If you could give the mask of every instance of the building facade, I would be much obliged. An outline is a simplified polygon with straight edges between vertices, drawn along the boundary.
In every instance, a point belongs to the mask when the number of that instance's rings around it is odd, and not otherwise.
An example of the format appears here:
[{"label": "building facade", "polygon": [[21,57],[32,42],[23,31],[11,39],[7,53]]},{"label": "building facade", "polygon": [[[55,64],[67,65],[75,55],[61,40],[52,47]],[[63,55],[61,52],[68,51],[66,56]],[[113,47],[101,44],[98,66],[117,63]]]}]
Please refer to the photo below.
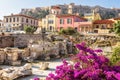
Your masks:
[{"label": "building facade", "polygon": [[72,3],[68,5],[68,14],[73,14],[74,3]]},{"label": "building facade", "polygon": [[101,20],[101,17],[99,13],[94,12],[94,9],[92,13],[86,13],[84,14],[84,18],[85,18],[89,21]]},{"label": "building facade", "polygon": [[1,19],[0,22],[0,32],[4,32],[5,28],[4,27],[4,23]]},{"label": "building facade", "polygon": [[42,19],[42,29],[43,27],[46,31],[50,32],[49,31],[51,32],[52,30],[52,32],[57,31],[56,24],[57,17],[55,16],[61,14],[61,10],[60,7],[56,6],[52,6],[50,10],[50,14],[46,16],[46,17]]},{"label": "building facade", "polygon": [[50,10],[50,14],[57,14],[55,15],[61,14],[61,8],[58,6],[52,6]]},{"label": "building facade", "polygon": [[32,17],[20,14],[14,14],[16,15],[12,14],[8,16],[4,16],[4,20],[3,20],[4,22],[4,26],[7,27],[11,28],[9,29],[11,30],[7,30],[7,28],[6,28],[6,32],[18,31],[19,30],[24,30],[24,26],[29,26],[38,27],[38,20]]},{"label": "building facade", "polygon": [[57,30],[56,27],[56,15],[54,14],[50,14],[45,17],[47,18],[43,18],[42,21],[42,28],[43,28],[47,31],[49,31],[47,32],[52,31],[53,32]]},{"label": "building facade", "polygon": [[71,27],[77,30],[78,31],[80,31],[80,24],[85,23],[83,22],[87,22],[88,21],[84,18],[78,17],[80,16],[69,14],[65,14],[67,15],[57,15],[57,26],[56,24],[58,31],[62,29],[67,29],[65,28]]},{"label": "building facade", "polygon": [[103,34],[101,33],[105,34],[110,33],[110,31],[113,27],[114,21],[110,20],[96,20],[98,21],[94,21],[93,24],[94,29],[93,30],[94,33],[98,33]]}]

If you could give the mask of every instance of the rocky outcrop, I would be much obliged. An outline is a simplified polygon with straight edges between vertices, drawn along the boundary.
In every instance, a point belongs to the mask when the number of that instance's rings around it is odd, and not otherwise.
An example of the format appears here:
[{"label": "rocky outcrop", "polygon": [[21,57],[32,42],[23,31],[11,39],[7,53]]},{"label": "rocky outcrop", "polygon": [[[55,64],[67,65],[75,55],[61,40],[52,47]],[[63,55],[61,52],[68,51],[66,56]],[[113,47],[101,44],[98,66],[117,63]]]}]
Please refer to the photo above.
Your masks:
[{"label": "rocky outcrop", "polygon": [[[111,9],[112,8],[107,8],[99,6],[91,6],[79,5],[75,5],[74,3],[73,7],[72,11],[73,9],[73,14],[79,13],[81,15],[79,16],[84,16],[85,13],[91,13],[94,9],[95,12],[99,12],[101,16],[103,19],[107,19],[111,18],[118,17],[119,13],[120,13],[120,9],[115,8]],[[37,7],[39,8],[31,9],[22,9],[20,13],[23,14],[31,16],[37,18],[41,18],[46,17],[44,16],[50,13],[45,13],[48,11],[43,11],[42,12],[41,7]],[[60,13],[64,14],[68,14],[68,11],[69,7],[67,7],[71,4],[67,4],[61,5],[62,4],[58,5],[55,5],[60,7],[62,12]]]}]

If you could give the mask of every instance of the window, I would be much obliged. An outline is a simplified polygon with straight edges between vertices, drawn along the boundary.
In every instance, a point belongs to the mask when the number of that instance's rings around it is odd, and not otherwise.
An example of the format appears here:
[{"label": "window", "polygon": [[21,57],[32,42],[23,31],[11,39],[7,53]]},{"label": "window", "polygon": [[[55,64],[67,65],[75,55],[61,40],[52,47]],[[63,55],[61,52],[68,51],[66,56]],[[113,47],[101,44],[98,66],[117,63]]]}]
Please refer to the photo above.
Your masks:
[{"label": "window", "polygon": [[48,20],[48,24],[53,24],[55,22],[52,20]]},{"label": "window", "polygon": [[94,30],[94,33],[98,33],[98,30]]},{"label": "window", "polygon": [[19,17],[17,17],[17,22],[19,22]]},{"label": "window", "polygon": [[67,24],[72,24],[72,19],[67,19]]},{"label": "window", "polygon": [[99,28],[99,25],[96,25],[96,28]]},{"label": "window", "polygon": [[13,22],[15,22],[15,18],[13,18]]},{"label": "window", "polygon": [[60,24],[64,24],[64,20],[62,19],[60,19]]},{"label": "window", "polygon": [[57,13],[58,14],[59,14],[58,10]]},{"label": "window", "polygon": [[12,25],[15,26],[15,24]]},{"label": "window", "polygon": [[28,19],[26,19],[26,23],[28,23]]},{"label": "window", "polygon": [[105,25],[102,25],[101,29],[105,29]]},{"label": "window", "polygon": [[22,18],[22,22],[24,22],[24,18]]},{"label": "window", "polygon": [[50,26],[50,32],[52,30],[52,26]]},{"label": "window", "polygon": [[8,18],[6,18],[6,22],[8,22]]},{"label": "window", "polygon": [[10,22],[12,22],[11,18],[10,17]]}]

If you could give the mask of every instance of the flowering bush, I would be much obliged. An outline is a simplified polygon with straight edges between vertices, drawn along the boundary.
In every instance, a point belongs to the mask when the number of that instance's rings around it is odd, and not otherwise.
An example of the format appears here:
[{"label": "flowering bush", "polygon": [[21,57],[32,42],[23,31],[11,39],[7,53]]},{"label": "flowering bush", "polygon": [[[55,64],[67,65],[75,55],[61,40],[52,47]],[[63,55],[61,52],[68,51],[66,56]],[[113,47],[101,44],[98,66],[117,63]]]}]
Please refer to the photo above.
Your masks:
[{"label": "flowering bush", "polygon": [[46,77],[46,80],[120,80],[120,66],[112,66],[108,63],[110,63],[109,59],[108,59],[104,56],[101,54],[102,50],[94,50],[90,48],[88,48],[84,42],[80,44],[77,44],[76,47],[80,50],[78,54],[71,59],[75,61],[74,62],[73,64],[68,63],[66,60],[63,60],[63,64],[59,66],[56,67],[55,74],[51,73]]}]

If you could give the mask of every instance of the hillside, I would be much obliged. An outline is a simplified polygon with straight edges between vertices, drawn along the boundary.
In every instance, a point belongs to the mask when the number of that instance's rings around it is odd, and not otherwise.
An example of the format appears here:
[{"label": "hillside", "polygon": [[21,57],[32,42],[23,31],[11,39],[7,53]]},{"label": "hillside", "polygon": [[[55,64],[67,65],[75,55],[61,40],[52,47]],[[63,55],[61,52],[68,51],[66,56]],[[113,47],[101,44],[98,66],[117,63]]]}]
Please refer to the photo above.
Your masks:
[{"label": "hillside", "polygon": [[[120,9],[117,9],[113,8],[115,9],[106,8],[99,6],[94,6],[92,7],[90,6],[76,5],[73,4],[73,15],[74,13],[78,13],[81,15],[79,16],[84,16],[85,13],[91,13],[94,9],[95,12],[99,12],[103,20],[104,19],[113,18],[114,17],[118,17],[119,12],[120,14]],[[43,18],[47,15],[49,14],[50,8],[51,7],[36,7],[38,8],[30,9],[22,9],[20,13],[22,14],[26,14],[27,15],[32,16],[39,19]],[[68,10],[68,5],[64,4],[65,5],[56,5],[60,7],[61,7],[62,11],[62,14],[67,14]]]}]

